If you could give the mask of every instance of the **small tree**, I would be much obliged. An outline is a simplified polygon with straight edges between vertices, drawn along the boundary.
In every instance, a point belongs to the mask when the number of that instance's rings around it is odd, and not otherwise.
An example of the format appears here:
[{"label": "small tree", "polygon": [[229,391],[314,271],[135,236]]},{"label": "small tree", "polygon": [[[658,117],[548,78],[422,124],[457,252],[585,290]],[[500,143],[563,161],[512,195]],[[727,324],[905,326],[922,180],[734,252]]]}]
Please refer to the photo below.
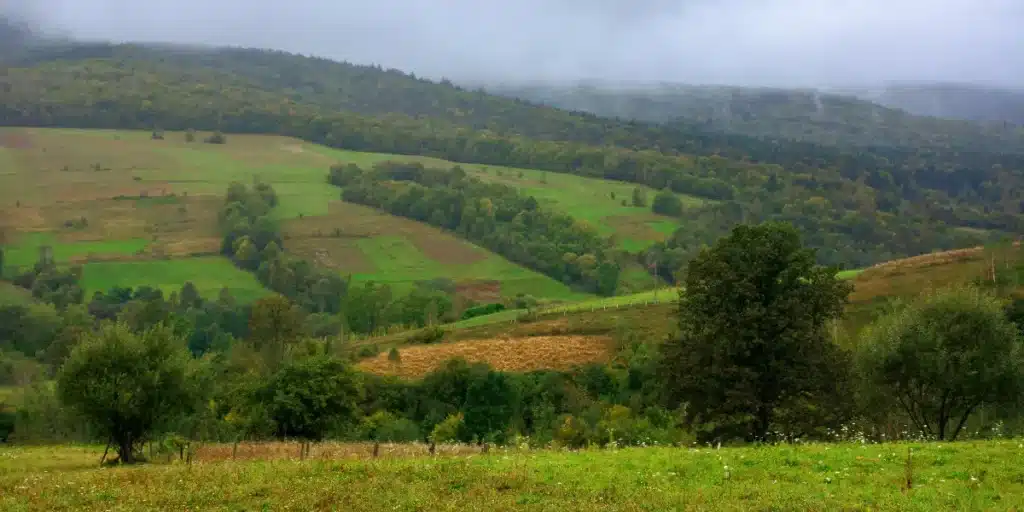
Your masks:
[{"label": "small tree", "polygon": [[639,187],[635,187],[632,193],[632,205],[636,207],[647,207],[647,195],[646,191],[643,187],[637,186]]},{"label": "small tree", "polygon": [[655,213],[668,216],[680,216],[683,212],[683,205],[678,196],[669,190],[666,189],[661,191],[656,195],[652,205],[652,211]]},{"label": "small tree", "polygon": [[195,141],[196,139],[196,133],[194,129],[188,129],[185,133],[185,140],[187,143],[191,143]]},{"label": "small tree", "polygon": [[304,335],[303,317],[288,299],[275,295],[258,300],[253,305],[250,313],[249,326],[249,338],[256,350],[262,353],[269,369],[274,369],[279,365],[286,355],[286,348],[296,343]]},{"label": "small tree", "polygon": [[686,403],[686,419],[705,439],[741,438],[747,441],[766,440],[769,432],[780,425],[779,411],[788,408],[814,409],[835,404],[846,363],[840,349],[828,338],[827,323],[840,315],[851,286],[837,279],[834,270],[816,265],[814,251],[803,247],[794,227],[774,222],[755,226],[738,226],[731,234],[700,254],[687,266],[679,304],[680,336],[663,344],[662,378],[671,407]]},{"label": "small tree", "polygon": [[120,462],[129,464],[137,461],[133,450],[165,422],[188,409],[193,394],[185,375],[190,359],[185,342],[174,335],[170,328],[160,326],[152,328],[141,334],[135,334],[124,324],[105,324],[96,334],[87,334],[81,343],[74,348],[57,377],[58,394],[63,404],[76,410],[91,422],[99,433],[108,438],[118,451]]},{"label": "small tree", "polygon": [[927,294],[910,304],[883,316],[868,329],[861,346],[859,361],[866,379],[881,393],[891,398],[922,433],[943,440],[955,440],[971,415],[981,406],[1011,403],[1017,400],[1024,381],[1024,351],[1016,326],[1006,317],[999,300],[975,288],[962,288]]}]

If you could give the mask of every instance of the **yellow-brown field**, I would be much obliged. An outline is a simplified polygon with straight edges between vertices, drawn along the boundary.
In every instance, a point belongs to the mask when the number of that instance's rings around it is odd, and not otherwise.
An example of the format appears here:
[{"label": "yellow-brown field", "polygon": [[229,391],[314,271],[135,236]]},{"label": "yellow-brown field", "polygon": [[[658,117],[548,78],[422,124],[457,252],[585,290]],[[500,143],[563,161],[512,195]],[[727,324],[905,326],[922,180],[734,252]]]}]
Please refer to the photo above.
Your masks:
[{"label": "yellow-brown field", "polygon": [[604,336],[545,336],[514,338],[498,338],[464,341],[431,345],[409,346],[399,348],[400,361],[391,361],[387,352],[363,361],[358,366],[364,371],[384,375],[394,375],[406,378],[419,378],[440,367],[447,361],[454,358],[463,358],[470,362],[485,362],[499,371],[522,372],[545,369],[564,370],[587,363],[607,361],[612,356],[612,339]]}]

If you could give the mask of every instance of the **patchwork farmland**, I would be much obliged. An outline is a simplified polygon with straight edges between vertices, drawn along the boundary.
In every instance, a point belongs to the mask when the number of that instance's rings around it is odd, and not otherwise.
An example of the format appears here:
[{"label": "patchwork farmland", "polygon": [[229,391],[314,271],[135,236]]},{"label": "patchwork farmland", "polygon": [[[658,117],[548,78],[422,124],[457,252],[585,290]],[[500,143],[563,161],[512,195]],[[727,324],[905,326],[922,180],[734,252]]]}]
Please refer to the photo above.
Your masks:
[{"label": "patchwork farmland", "polygon": [[226,286],[237,296],[248,300],[266,293],[256,281],[218,256],[220,241],[216,223],[222,195],[231,181],[250,182],[256,178],[274,185],[281,202],[273,214],[281,222],[287,250],[360,281],[385,282],[402,289],[416,281],[440,278],[453,279],[461,293],[476,300],[494,300],[526,292],[542,299],[563,301],[588,298],[551,279],[512,263],[481,248],[429,226],[340,201],[337,189],[325,183],[326,170],[336,162],[370,165],[381,160],[413,158],[447,166],[451,163],[427,159],[334,150],[283,137],[254,135],[230,135],[226,145],[187,143],[183,133],[167,133],[164,140],[152,140],[150,132],[89,130],[0,129],[0,205],[7,241],[6,274],[35,263],[40,246],[49,246],[57,263],[82,265],[87,294],[110,287],[158,283],[169,292],[191,279],[205,295]]}]

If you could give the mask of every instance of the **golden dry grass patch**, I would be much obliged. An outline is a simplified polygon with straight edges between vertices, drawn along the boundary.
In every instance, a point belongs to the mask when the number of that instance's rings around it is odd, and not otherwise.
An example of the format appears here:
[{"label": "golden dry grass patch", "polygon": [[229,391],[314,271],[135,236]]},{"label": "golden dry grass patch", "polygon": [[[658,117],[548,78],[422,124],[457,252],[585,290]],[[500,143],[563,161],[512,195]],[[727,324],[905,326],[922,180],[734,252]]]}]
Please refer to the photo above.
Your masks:
[{"label": "golden dry grass patch", "polygon": [[590,336],[564,335],[515,338],[506,337],[465,341],[432,345],[399,347],[400,362],[389,361],[387,352],[363,361],[357,366],[364,371],[384,375],[394,375],[406,378],[419,378],[439,368],[446,362],[455,358],[462,358],[470,362],[486,362],[496,370],[508,372],[525,372],[539,370],[567,370],[580,365],[609,360],[613,352],[612,339],[607,336]]},{"label": "golden dry grass patch", "polygon": [[[257,461],[310,459],[319,460],[365,460],[374,458],[374,443],[366,442],[325,442],[311,443],[307,454],[303,458],[301,442],[244,442],[236,445],[230,444],[204,444],[195,446],[193,460],[207,463],[234,460],[253,460]],[[422,443],[380,443],[376,459],[399,459],[431,456],[429,445]],[[437,444],[433,456],[448,457],[462,457],[481,453],[481,447],[463,444]]]},{"label": "golden dry grass patch", "polygon": [[881,297],[915,295],[927,290],[968,283],[976,279],[984,280],[992,278],[993,272],[998,273],[1009,269],[1013,263],[1021,260],[1020,243],[1016,242],[1013,247],[999,248],[976,247],[933,253],[881,263],[867,269],[856,277],[853,281],[855,288],[850,297],[851,303],[865,302]]}]

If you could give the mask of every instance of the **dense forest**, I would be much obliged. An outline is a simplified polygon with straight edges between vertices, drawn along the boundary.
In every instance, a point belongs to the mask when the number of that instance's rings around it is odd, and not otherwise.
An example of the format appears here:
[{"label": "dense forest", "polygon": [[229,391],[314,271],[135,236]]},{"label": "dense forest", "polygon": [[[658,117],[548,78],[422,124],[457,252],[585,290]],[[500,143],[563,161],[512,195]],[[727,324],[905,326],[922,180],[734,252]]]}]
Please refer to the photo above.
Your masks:
[{"label": "dense forest", "polygon": [[[547,85],[517,86],[490,86],[488,90],[507,96],[525,99],[560,108],[591,113],[602,116],[653,122],[754,137],[806,142],[828,147],[856,148],[906,147],[912,150],[921,148],[950,149],[1003,153],[1024,151],[1024,133],[1018,127],[1002,123],[989,125],[913,114],[852,96],[813,90],[655,84],[647,86],[616,85],[608,84],[567,86]],[[907,91],[907,102],[916,96]]]},{"label": "dense forest", "polygon": [[272,52],[73,44],[58,52],[38,53],[0,77],[0,119],[8,125],[159,129],[199,129],[251,133],[280,133],[345,149],[436,156],[454,161],[529,167],[646,184],[717,201],[674,237],[676,247],[690,252],[691,242],[709,243],[737,222],[780,219],[798,225],[826,263],[859,267],[890,258],[973,244],[1021,231],[1021,155],[935,148],[915,150],[893,146],[847,150],[801,142],[781,142],[725,133],[703,132],[571,113],[417,79],[400,73]]}]

